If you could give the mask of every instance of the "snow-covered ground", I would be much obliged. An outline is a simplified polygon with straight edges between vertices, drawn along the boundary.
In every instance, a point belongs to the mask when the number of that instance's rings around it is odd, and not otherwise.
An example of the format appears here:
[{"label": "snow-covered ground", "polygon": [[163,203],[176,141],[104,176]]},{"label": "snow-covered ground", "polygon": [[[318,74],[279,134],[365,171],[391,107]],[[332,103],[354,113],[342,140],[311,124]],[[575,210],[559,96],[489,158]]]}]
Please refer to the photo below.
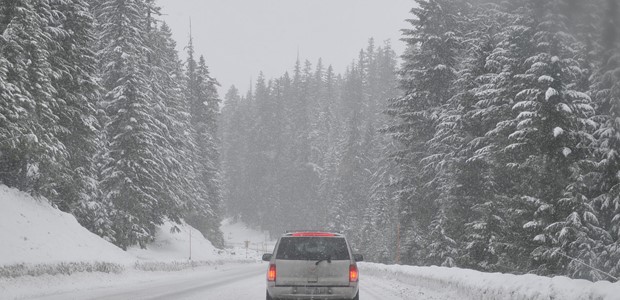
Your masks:
[{"label": "snow-covered ground", "polygon": [[[60,212],[43,200],[39,201],[18,191],[0,185],[0,299],[217,299],[228,300],[255,299],[264,297],[267,264],[259,260],[262,253],[272,252],[274,244],[264,232],[254,230],[241,223],[226,220],[221,224],[228,249],[217,249],[196,230],[185,224],[177,225],[168,222],[160,227],[155,241],[147,250],[132,248],[125,252],[81,227],[73,216]],[[383,300],[416,299],[445,300],[468,299],[475,300],[498,299],[532,300],[545,299],[579,300],[583,299],[612,300],[620,299],[620,283],[600,282],[595,283],[563,277],[552,278],[529,275],[492,274],[453,268],[400,266],[391,266],[369,263],[360,263],[360,297],[365,300]],[[34,266],[38,265],[58,266],[65,271],[55,275],[4,277],[2,271],[13,266]],[[63,263],[91,263],[106,262],[121,267],[115,272],[67,272]],[[179,232],[172,233],[171,227],[177,227]],[[190,262],[190,232],[192,261]]]},{"label": "snow-covered ground", "polygon": [[[435,300],[478,300],[491,299],[502,300],[509,299],[520,300],[557,299],[567,300],[580,299],[613,300],[620,299],[620,288],[618,284],[606,283],[594,283],[563,278],[548,278],[536,276],[519,276],[500,274],[486,274],[474,271],[433,267],[389,266],[367,263],[361,263],[360,274],[360,298],[367,300],[410,300],[414,299]],[[7,283],[15,285],[19,291],[30,289],[36,284],[43,284],[44,288],[16,295],[27,295],[27,299],[57,300],[72,299],[211,299],[230,300],[263,299],[265,291],[265,275],[268,264],[260,262],[242,264],[230,262],[175,272],[144,272],[133,270],[118,275],[102,274],[81,274],[70,276],[49,276],[43,280],[35,278],[13,282],[0,279],[0,285]],[[9,294],[0,293],[1,300],[7,295],[14,296],[9,289]]]},{"label": "snow-covered ground", "polygon": [[[8,299],[94,287],[118,282],[147,281],[169,276],[168,272],[152,272],[190,269],[211,270],[225,264],[244,264],[250,262],[258,262],[263,250],[256,246],[259,240],[264,240],[264,236],[240,223],[224,222],[222,229],[232,245],[229,249],[217,249],[197,230],[186,224],[177,224],[166,222],[158,228],[155,242],[149,245],[147,250],[133,247],[125,251],[106,241],[81,226],[74,217],[55,208],[46,199],[37,199],[15,189],[0,184],[0,299]],[[245,240],[252,241],[247,252],[244,246]],[[110,271],[111,274],[94,271]]]},{"label": "snow-covered ground", "polygon": [[[559,276],[552,278],[533,275],[518,275],[495,273],[486,273],[470,270],[454,268],[432,267],[422,267],[361,263],[360,273],[373,278],[378,278],[395,285],[395,290],[403,289],[407,295],[417,288],[423,287],[421,293],[434,293],[434,297],[424,296],[419,297],[423,299],[461,299],[484,300],[506,299],[519,300],[547,300],[551,299],[574,300],[594,299],[599,300],[620,300],[620,283],[601,281],[595,283],[584,280],[577,280]],[[413,295],[412,297],[402,299],[417,299]]]},{"label": "snow-covered ground", "polygon": [[155,241],[145,249],[134,247],[124,251],[82,227],[73,216],[54,208],[44,199],[36,199],[25,193],[0,184],[0,238],[0,267],[22,264],[30,265],[87,262],[107,262],[123,265],[132,265],[136,263],[155,262],[187,262],[191,257],[191,261],[210,261],[226,259],[246,259],[244,241],[250,241],[249,245],[248,258],[257,259],[265,248],[268,253],[273,249],[273,242],[266,240],[264,234],[250,229],[241,223],[233,223],[228,220],[223,222],[222,229],[230,245],[230,249],[217,249],[197,230],[186,224],[177,224],[166,222],[158,228]]},{"label": "snow-covered ground", "polygon": [[130,263],[134,260],[129,254],[102,239],[81,226],[72,215],[65,213],[53,208],[45,199],[38,200],[22,192],[0,185],[0,266],[25,263],[30,264],[47,264],[65,262],[104,261],[120,263]]}]

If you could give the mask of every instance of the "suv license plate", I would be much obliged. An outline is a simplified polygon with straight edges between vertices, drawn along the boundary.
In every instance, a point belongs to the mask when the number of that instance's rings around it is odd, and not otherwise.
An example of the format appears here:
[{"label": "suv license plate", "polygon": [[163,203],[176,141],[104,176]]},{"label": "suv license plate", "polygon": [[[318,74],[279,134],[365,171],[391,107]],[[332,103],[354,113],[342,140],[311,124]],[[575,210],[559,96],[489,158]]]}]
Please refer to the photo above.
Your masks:
[{"label": "suv license plate", "polygon": [[310,294],[320,295],[325,294],[327,294],[327,289],[325,288],[310,288]]}]

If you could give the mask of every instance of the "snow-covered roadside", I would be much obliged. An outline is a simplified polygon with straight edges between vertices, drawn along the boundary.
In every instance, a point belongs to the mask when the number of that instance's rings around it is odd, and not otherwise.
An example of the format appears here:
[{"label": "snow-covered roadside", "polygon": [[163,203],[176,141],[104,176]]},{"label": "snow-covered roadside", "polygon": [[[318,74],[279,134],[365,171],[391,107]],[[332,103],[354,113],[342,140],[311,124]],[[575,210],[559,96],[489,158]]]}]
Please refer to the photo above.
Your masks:
[{"label": "snow-covered roadside", "polygon": [[509,299],[514,300],[547,300],[551,299],[574,300],[592,299],[603,300],[615,300],[620,299],[620,283],[613,283],[605,281],[600,281],[595,283],[584,280],[577,280],[559,276],[551,278],[533,275],[518,275],[494,273],[486,273],[470,270],[454,268],[405,266],[397,265],[386,265],[370,263],[360,263],[360,270],[361,274],[397,281],[415,286],[421,286],[433,291],[450,290],[459,295],[461,299],[484,300]]},{"label": "snow-covered roadside", "polygon": [[[186,224],[175,224],[167,221],[157,229],[156,240],[145,249],[134,247],[124,251],[82,227],[73,216],[54,208],[46,199],[37,199],[23,192],[0,185],[0,277],[39,276],[49,274],[58,275],[79,273],[108,272],[117,274],[135,269],[153,271],[173,271],[200,266],[217,264],[223,261],[232,262],[255,261],[261,257],[259,251],[249,251],[248,255],[240,249],[217,249],[197,230]],[[233,241],[236,245],[256,233],[245,229],[243,225],[227,222],[221,229],[229,236],[234,236]]]},{"label": "snow-covered roadside", "polygon": [[[120,290],[138,285],[154,282],[181,282],[188,278],[192,278],[204,274],[225,274],[231,270],[247,268],[248,264],[255,265],[260,268],[260,262],[219,261],[211,264],[198,267],[181,270],[176,272],[158,271],[142,271],[134,269],[128,269],[124,272],[119,274],[97,273],[78,273],[70,275],[45,275],[36,277],[28,276],[16,278],[0,278],[0,300],[9,299],[32,299],[41,296],[47,296],[67,293],[84,292],[109,289]],[[64,298],[60,295],[59,299]]]},{"label": "snow-covered roadside", "polygon": [[[72,215],[60,211],[51,205],[44,199],[36,199],[25,193],[0,184],[0,299],[32,298],[38,295],[45,295],[110,287],[116,287],[166,279],[183,278],[248,264],[255,264],[259,262],[263,246],[257,248],[259,241],[265,241],[264,234],[250,229],[243,224],[224,221],[221,228],[230,246],[226,249],[217,249],[197,230],[186,224],[175,224],[167,221],[157,229],[156,240],[145,249],[134,247],[124,251],[82,227]],[[250,248],[247,252],[243,243],[250,239]]]},{"label": "snow-covered roadside", "polygon": [[86,262],[97,261],[114,262],[120,264],[131,264],[134,260],[129,254],[82,227],[72,215],[60,211],[54,208],[44,199],[35,199],[27,194],[0,184],[0,266],[19,264],[50,264],[66,262]]}]

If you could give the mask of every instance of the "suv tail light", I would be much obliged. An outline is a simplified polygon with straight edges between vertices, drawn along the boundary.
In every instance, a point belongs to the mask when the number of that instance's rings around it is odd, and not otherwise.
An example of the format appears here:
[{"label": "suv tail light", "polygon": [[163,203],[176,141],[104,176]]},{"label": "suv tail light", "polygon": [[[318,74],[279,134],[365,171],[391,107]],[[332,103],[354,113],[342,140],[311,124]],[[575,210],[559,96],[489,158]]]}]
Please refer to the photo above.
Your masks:
[{"label": "suv tail light", "polygon": [[359,274],[357,266],[354,264],[352,264],[351,266],[350,264],[349,277],[350,282],[357,282],[359,278]]},{"label": "suv tail light", "polygon": [[277,272],[276,271],[276,265],[274,264],[270,264],[269,269],[267,276],[268,281],[275,281],[276,279]]}]

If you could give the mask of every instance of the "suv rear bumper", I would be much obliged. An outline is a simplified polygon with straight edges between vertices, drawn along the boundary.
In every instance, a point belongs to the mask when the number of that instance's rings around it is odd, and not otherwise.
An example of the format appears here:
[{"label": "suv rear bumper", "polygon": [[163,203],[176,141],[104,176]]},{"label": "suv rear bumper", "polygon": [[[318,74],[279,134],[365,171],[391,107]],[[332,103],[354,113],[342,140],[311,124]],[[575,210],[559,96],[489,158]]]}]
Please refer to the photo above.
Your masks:
[{"label": "suv rear bumper", "polygon": [[348,287],[318,286],[281,286],[269,285],[267,289],[272,298],[277,299],[313,299],[317,300],[321,299],[353,299],[356,295],[358,291],[358,284],[356,283]]}]

